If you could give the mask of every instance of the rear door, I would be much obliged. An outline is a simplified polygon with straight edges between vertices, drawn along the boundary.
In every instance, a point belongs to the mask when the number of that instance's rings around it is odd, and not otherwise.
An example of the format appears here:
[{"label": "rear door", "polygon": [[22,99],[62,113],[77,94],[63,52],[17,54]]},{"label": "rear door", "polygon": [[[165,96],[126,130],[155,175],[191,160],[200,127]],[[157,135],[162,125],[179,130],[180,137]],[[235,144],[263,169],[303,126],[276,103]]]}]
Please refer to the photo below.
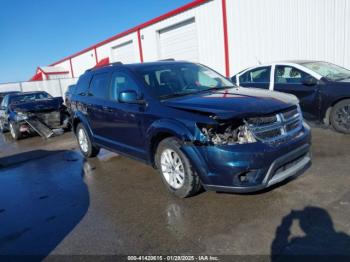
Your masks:
[{"label": "rear door", "polygon": [[110,81],[110,72],[103,72],[94,74],[91,80],[87,96],[86,95],[87,108],[87,112],[88,118],[93,135],[97,138],[101,138],[107,136],[108,124],[109,124],[107,120],[108,114],[106,103],[108,96],[109,87]]},{"label": "rear door", "polygon": [[250,70],[238,76],[239,78],[239,85],[245,87],[251,87],[265,89],[269,89],[271,77],[271,66],[261,66],[263,67],[258,67]]},{"label": "rear door", "polygon": [[300,101],[300,105],[305,117],[311,119],[318,118],[319,113],[319,109],[318,92],[319,88],[318,84],[314,85],[306,85],[302,82],[307,78],[313,77],[305,72],[299,69],[289,65],[276,65],[274,72],[274,91],[278,91],[292,94],[298,97]]}]

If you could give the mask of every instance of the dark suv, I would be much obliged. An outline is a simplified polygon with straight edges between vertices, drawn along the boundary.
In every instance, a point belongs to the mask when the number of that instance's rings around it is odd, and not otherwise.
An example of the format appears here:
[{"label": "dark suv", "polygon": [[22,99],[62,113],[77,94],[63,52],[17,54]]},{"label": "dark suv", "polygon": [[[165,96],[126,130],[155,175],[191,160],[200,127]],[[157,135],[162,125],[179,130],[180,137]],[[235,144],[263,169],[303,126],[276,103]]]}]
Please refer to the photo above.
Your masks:
[{"label": "dark suv", "polygon": [[296,97],[292,95],[256,89],[239,88],[218,73],[202,65],[187,62],[167,61],[125,65],[118,63],[87,71],[81,76],[71,97],[71,105],[73,113],[73,125],[81,151],[87,157],[92,157],[98,154],[100,146],[148,163],[158,169],[164,183],[171,192],[180,197],[194,195],[202,186],[208,190],[239,192],[250,192],[263,189],[302,172],[311,164],[310,152],[310,129],[304,122]]}]

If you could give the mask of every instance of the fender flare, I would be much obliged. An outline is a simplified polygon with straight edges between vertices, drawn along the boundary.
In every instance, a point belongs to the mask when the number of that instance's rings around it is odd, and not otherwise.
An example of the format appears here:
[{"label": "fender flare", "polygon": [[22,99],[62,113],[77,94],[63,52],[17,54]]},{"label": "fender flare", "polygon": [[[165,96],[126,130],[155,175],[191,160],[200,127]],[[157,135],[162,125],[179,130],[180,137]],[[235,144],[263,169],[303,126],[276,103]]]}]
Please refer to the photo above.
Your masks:
[{"label": "fender flare", "polygon": [[183,124],[181,122],[171,119],[161,119],[152,123],[148,128],[145,133],[146,137],[146,149],[148,153],[150,156],[150,162],[153,163],[153,155],[155,147],[154,143],[160,142],[158,141],[154,141],[154,139],[163,133],[166,133],[179,139],[183,142],[190,141],[193,139],[193,136],[189,129]]},{"label": "fender flare", "polygon": [[93,137],[93,133],[91,129],[88,121],[85,115],[80,112],[75,112],[72,119],[72,129],[74,133],[75,133],[78,123],[82,123],[87,131],[91,139]]}]

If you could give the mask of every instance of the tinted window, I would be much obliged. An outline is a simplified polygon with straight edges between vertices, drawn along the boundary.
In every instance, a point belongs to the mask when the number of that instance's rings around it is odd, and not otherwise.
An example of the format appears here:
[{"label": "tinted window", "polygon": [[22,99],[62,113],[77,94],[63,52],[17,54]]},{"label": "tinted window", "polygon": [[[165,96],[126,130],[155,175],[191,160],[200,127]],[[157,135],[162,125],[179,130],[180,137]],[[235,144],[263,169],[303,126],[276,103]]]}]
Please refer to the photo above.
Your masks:
[{"label": "tinted window", "polygon": [[239,77],[240,84],[241,83],[269,83],[270,81],[270,77],[271,67],[269,66],[267,67],[262,67],[256,68],[245,73]]},{"label": "tinted window", "polygon": [[120,72],[115,72],[112,77],[111,88],[111,93],[110,95],[111,99],[116,100],[118,99],[118,94],[123,91],[130,90],[136,90],[134,91],[138,92],[138,86],[136,82],[127,74]]},{"label": "tinted window", "polygon": [[301,84],[303,79],[309,76],[308,74],[296,68],[289,66],[276,66],[275,71],[275,83],[278,84]]},{"label": "tinted window", "polygon": [[97,98],[107,98],[108,96],[109,77],[109,73],[101,73],[99,74],[95,74],[92,79],[91,82],[89,92],[89,94]]},{"label": "tinted window", "polygon": [[86,95],[89,85],[91,77],[89,74],[83,74],[79,79],[75,89],[75,94],[82,95],[82,94]]}]

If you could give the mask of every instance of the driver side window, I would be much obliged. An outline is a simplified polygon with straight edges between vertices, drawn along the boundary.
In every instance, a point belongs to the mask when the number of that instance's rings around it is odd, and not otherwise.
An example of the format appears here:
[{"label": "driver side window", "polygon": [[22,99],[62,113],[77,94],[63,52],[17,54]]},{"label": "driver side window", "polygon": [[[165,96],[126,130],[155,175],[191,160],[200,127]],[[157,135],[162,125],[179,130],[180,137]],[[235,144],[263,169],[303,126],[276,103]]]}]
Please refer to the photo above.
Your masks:
[{"label": "driver side window", "polygon": [[120,72],[117,72],[113,74],[111,84],[110,95],[110,99],[118,101],[119,93],[125,91],[129,90],[133,90],[137,92],[139,91],[137,83],[128,75],[124,73]]},{"label": "driver side window", "polygon": [[280,65],[275,67],[275,83],[278,84],[302,84],[302,82],[305,78],[310,77],[308,74],[294,67],[290,66],[284,66]]}]

